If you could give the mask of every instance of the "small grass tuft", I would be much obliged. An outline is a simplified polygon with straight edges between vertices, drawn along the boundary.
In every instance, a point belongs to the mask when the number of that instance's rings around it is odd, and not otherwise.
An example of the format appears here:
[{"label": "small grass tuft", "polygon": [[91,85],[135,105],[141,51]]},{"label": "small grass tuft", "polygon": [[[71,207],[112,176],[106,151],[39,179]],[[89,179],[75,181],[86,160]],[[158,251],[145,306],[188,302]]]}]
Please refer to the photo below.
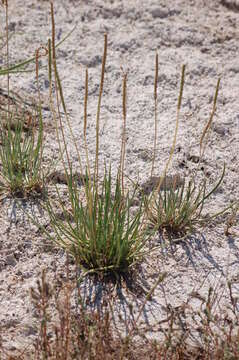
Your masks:
[{"label": "small grass tuft", "polygon": [[13,132],[11,124],[14,120],[12,118],[8,118],[4,125],[0,130],[0,166],[1,164],[0,173],[0,192],[4,193],[9,193],[14,196],[24,197],[31,194],[38,195],[42,193],[43,187],[42,156],[43,126],[42,121],[40,116],[38,133],[37,134],[34,128],[26,133],[24,129],[24,121],[19,119],[15,123]]},{"label": "small grass tuft", "polygon": [[158,192],[154,197],[154,201],[149,207],[149,200],[145,198],[147,216],[152,226],[156,227],[159,231],[164,229],[172,233],[184,233],[187,231],[192,231],[195,224],[206,221],[202,216],[202,212],[204,208],[205,202],[217,189],[220,185],[224,177],[225,171],[225,164],[224,166],[222,174],[219,180],[209,192],[207,188],[206,180],[204,180],[197,186],[192,178],[187,185],[184,184],[177,188],[173,185],[167,189],[166,185],[163,190]]},{"label": "small grass tuft", "polygon": [[[225,164],[220,178],[212,189],[208,191],[205,176],[199,185],[196,184],[196,175],[192,176],[188,182],[185,182],[179,187],[176,180],[171,186],[167,186],[167,172],[172,159],[176,144],[179,122],[179,118],[182,100],[184,86],[185,72],[185,65],[183,65],[182,70],[179,95],[178,100],[176,122],[173,143],[171,147],[169,158],[166,163],[164,171],[156,188],[149,198],[145,197],[145,209],[150,225],[157,230],[166,230],[167,232],[181,235],[193,230],[195,223],[205,223],[205,218],[202,217],[202,212],[206,201],[217,189],[223,180],[225,173]],[[200,141],[200,153],[199,164],[200,164],[206,147],[208,135],[216,109],[216,106],[220,83],[220,77],[217,82],[212,111],[208,122],[203,131]],[[156,55],[155,96],[155,124],[157,123],[157,108],[156,104],[157,96],[157,84],[158,60]],[[153,180],[152,176],[156,149],[154,145],[154,156],[152,165],[151,178]],[[229,207],[207,219],[208,220],[226,211],[230,206]],[[155,143],[156,145],[156,136],[157,126],[155,125]],[[163,182],[165,186],[161,189]]]},{"label": "small grass tuft", "polygon": [[79,198],[79,190],[71,175],[69,178],[68,188],[70,199],[70,209],[68,211],[58,195],[58,202],[64,215],[64,220],[60,219],[57,216],[51,203],[49,201],[47,207],[54,233],[57,242],[73,255],[77,262],[83,266],[89,272],[124,272],[136,262],[143,255],[143,249],[146,239],[146,234],[143,228],[142,221],[142,205],[135,215],[131,216],[131,206],[134,195],[123,197],[119,175],[115,185],[112,184],[111,169],[105,172],[102,184],[95,187],[90,185],[89,177],[86,176],[85,189],[86,204],[82,203]]}]

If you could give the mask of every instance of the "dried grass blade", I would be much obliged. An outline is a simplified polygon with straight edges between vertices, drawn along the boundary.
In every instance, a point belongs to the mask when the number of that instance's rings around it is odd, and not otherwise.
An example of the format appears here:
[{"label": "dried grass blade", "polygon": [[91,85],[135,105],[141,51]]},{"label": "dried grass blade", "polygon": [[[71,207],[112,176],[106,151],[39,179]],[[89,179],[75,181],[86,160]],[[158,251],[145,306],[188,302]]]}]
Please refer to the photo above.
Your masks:
[{"label": "dried grass blade", "polygon": [[102,63],[101,78],[99,95],[98,100],[97,112],[96,121],[96,149],[95,160],[94,179],[94,184],[97,188],[99,165],[99,127],[100,117],[101,103],[103,91],[104,81],[105,68],[107,55],[107,34],[104,34],[104,49]]},{"label": "dried grass blade", "polygon": [[203,141],[211,126],[216,109],[217,100],[219,89],[221,78],[219,78],[217,82],[217,84],[215,94],[214,96],[213,107],[209,120],[204,129],[202,135],[200,139],[200,159],[201,159],[204,153],[206,146],[206,142],[203,149]]}]

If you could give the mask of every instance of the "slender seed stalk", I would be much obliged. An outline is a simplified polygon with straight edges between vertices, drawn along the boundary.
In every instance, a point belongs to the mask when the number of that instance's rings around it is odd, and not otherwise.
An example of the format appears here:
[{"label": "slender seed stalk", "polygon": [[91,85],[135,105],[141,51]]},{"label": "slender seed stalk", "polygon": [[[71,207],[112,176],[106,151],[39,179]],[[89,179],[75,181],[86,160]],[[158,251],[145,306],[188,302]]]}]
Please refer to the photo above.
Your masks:
[{"label": "slender seed stalk", "polygon": [[218,96],[219,89],[221,78],[219,78],[217,82],[217,84],[214,97],[213,106],[213,107],[209,120],[204,129],[202,135],[200,139],[200,162],[204,153],[207,143],[207,138],[203,148],[203,141],[211,126],[216,109],[217,100]]},{"label": "slender seed stalk", "polygon": [[[42,57],[47,56],[48,52],[48,48],[44,47],[45,46],[41,46],[36,50],[35,55],[35,60],[36,72],[37,88],[38,94],[39,106],[42,107],[42,102],[40,89],[39,80],[39,58]],[[45,52],[41,53],[41,51],[42,50]]]},{"label": "slender seed stalk", "polygon": [[[42,137],[43,128],[42,115],[42,102],[40,89],[39,78],[39,58],[48,55],[48,48],[41,46],[40,48],[36,50],[36,55],[35,53],[36,59],[36,77],[37,83],[38,99],[39,103],[38,107],[38,111],[40,119],[40,131]],[[40,162],[41,163],[42,163],[43,151],[43,138],[41,138],[40,147],[41,145]],[[35,129],[36,117],[35,115],[35,120],[32,124],[32,129],[34,135]],[[42,53],[40,53],[41,50],[45,51]]]},{"label": "slender seed stalk", "polygon": [[[88,177],[89,185],[86,185],[85,183],[85,190],[87,190],[87,186],[90,190],[91,188],[91,173],[89,160],[88,151],[87,140],[86,136],[87,122],[87,116],[88,96],[88,70],[86,67],[85,76],[85,87],[84,106],[84,127],[83,131],[84,135],[84,143],[86,156],[87,168],[87,172],[86,176]],[[92,217],[92,204],[93,200],[92,197],[92,193],[90,193],[88,204],[89,208],[89,211]]]},{"label": "slender seed stalk", "polygon": [[60,156],[64,168],[64,172],[67,173],[67,172],[64,160],[63,161],[63,156],[64,152],[62,148],[60,138],[59,129],[57,121],[57,116],[56,111],[54,106],[53,97],[53,91],[52,86],[53,88],[52,71],[52,62],[53,58],[52,54],[53,50],[53,47],[51,39],[48,39],[48,64],[49,84],[49,98],[51,111],[53,118],[54,124],[55,122],[57,140],[59,148]]},{"label": "slender seed stalk", "polygon": [[[60,101],[61,99],[61,103],[63,107],[64,113],[71,136],[72,139],[76,150],[81,174],[83,174],[83,169],[80,152],[76,139],[73,133],[66,107],[64,97],[63,91],[59,74],[57,69],[55,47],[56,49],[55,42],[55,27],[54,14],[53,5],[51,2],[51,7],[52,29],[52,44],[54,48],[53,53],[53,63],[55,78],[56,93],[57,99],[58,114],[60,122],[60,126],[64,147],[64,149],[66,153],[68,165],[70,169],[71,168],[71,164],[69,158],[68,150],[67,150],[65,137],[63,127],[62,120],[60,112]],[[58,93],[59,91],[59,95],[58,97]]]},{"label": "slender seed stalk", "polygon": [[51,50],[52,52],[51,47],[51,39],[48,39],[48,76],[50,84],[51,84],[52,80],[52,57]]},{"label": "slender seed stalk", "polygon": [[8,103],[8,114],[10,114],[10,80],[9,63],[9,39],[8,22],[9,18],[8,9],[8,0],[5,0],[4,3],[6,7],[5,14],[6,14],[5,18],[6,24],[6,49],[7,67],[7,85]]},{"label": "slender seed stalk", "polygon": [[89,176],[89,182],[91,177],[90,174],[90,166],[88,154],[88,149],[86,136],[87,122],[87,115],[88,97],[88,70],[86,67],[85,76],[85,88],[84,105],[84,127],[83,131],[84,135],[84,142],[86,155],[87,167],[87,172]]},{"label": "slender seed stalk", "polygon": [[[51,12],[52,34],[52,42],[51,40],[52,48],[52,62],[54,73],[54,79],[56,95],[57,105],[58,111],[57,115],[59,116],[60,128],[62,136],[64,148],[64,150],[66,153],[67,161],[69,170],[71,168],[71,164],[68,152],[67,146],[63,129],[63,127],[60,109],[59,89],[58,88],[59,82],[57,78],[56,54],[55,39],[55,29],[54,10],[53,3],[51,3]],[[56,113],[53,105],[52,108],[52,110],[54,114],[54,119],[56,127],[56,131],[57,135],[58,143],[60,150],[62,161],[62,165],[63,163],[65,173],[67,174],[67,171],[64,162],[63,156],[63,152],[61,148],[61,143],[59,135],[58,125],[56,115]],[[52,106],[53,104],[53,100],[51,98],[51,100]]]},{"label": "slender seed stalk", "polygon": [[155,122],[154,141],[154,147],[153,156],[151,173],[151,177],[153,176],[155,161],[156,156],[157,140],[158,127],[157,112],[157,93],[158,75],[158,53],[156,53],[155,62],[155,69],[154,88],[154,108]]},{"label": "slender seed stalk", "polygon": [[121,147],[120,166],[121,183],[122,189],[122,193],[124,197],[124,168],[125,158],[126,138],[126,127],[127,107],[127,74],[124,74],[123,77],[122,87],[123,89],[122,97],[123,113],[123,125],[122,140]]},{"label": "slender seed stalk", "polygon": [[182,68],[181,78],[180,87],[180,91],[178,99],[177,111],[176,120],[176,124],[173,142],[171,149],[169,158],[166,164],[163,175],[161,177],[159,184],[158,184],[156,192],[158,192],[167,173],[169,165],[170,165],[174,151],[175,149],[177,136],[179,123],[179,118],[182,100],[184,84],[185,72],[185,65],[183,65]]},{"label": "slender seed stalk", "polygon": [[99,95],[98,99],[98,103],[96,121],[96,149],[95,160],[94,179],[94,184],[97,188],[98,177],[99,165],[99,126],[100,118],[101,102],[103,91],[104,80],[105,68],[107,53],[107,34],[104,34],[104,49],[102,63],[101,78]]},{"label": "slender seed stalk", "polygon": [[88,70],[86,67],[85,72],[85,89],[84,106],[84,128],[83,130],[84,134],[84,138],[86,138],[87,121],[87,112],[88,96]]}]

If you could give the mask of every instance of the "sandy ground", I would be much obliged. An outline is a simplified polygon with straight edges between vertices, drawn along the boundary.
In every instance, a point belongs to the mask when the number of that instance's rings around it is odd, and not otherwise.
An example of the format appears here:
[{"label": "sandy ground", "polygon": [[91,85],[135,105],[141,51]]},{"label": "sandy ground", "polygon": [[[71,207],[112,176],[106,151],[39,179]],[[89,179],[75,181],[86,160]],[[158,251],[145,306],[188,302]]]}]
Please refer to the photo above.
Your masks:
[{"label": "sandy ground", "polygon": [[[212,214],[238,199],[239,189],[238,169],[239,159],[239,110],[238,95],[239,73],[238,55],[239,45],[239,8],[236,1],[202,0],[176,0],[172,2],[165,0],[99,0],[65,1],[55,0],[56,37],[59,42],[77,23],[75,31],[61,46],[58,52],[58,63],[63,85],[67,107],[75,136],[81,142],[83,119],[84,70],[87,65],[89,72],[89,121],[87,133],[90,155],[93,159],[95,146],[95,121],[103,48],[104,32],[108,34],[108,53],[100,129],[100,162],[103,169],[104,159],[108,165],[110,161],[115,174],[119,160],[122,124],[122,70],[128,73],[128,95],[126,172],[128,176],[141,184],[150,177],[154,133],[153,92],[155,51],[159,54],[158,109],[159,130],[155,174],[160,175],[168,158],[174,132],[181,66],[186,63],[186,77],[176,150],[169,173],[187,177],[197,165],[193,162],[194,156],[199,154],[199,137],[210,115],[217,78],[222,76],[216,113],[203,163],[203,170],[211,184],[217,179],[225,161],[226,174],[223,184],[211,199],[205,211]],[[63,251],[47,245],[45,239],[27,220],[12,198],[1,203],[0,224],[0,327],[5,339],[4,344],[9,349],[20,348],[31,341],[35,335],[34,325],[36,321],[29,296],[29,290],[41,273],[42,268],[47,268],[48,277],[65,277],[64,266],[66,259]],[[141,288],[148,289],[152,286],[159,271],[167,271],[164,286],[159,286],[152,301],[147,304],[141,320],[153,326],[165,315],[165,292],[169,305],[176,306],[186,300],[190,293],[206,279],[200,290],[201,294],[206,294],[211,283],[223,286],[228,278],[234,278],[234,291],[238,293],[239,279],[239,237],[235,235],[226,237],[224,233],[225,219],[221,219],[189,238],[187,242],[171,246],[161,247],[145,260],[138,274],[137,282]],[[20,7],[18,0],[9,1],[10,46],[11,62],[17,62],[33,55],[35,50],[47,41],[50,34],[50,15],[48,2],[26,0]],[[10,77],[12,89],[27,99],[36,97],[36,82],[33,72]],[[122,293],[115,306],[127,320],[131,316],[129,303],[133,304],[134,317],[145,298],[143,290],[141,295]],[[58,151],[54,131],[46,131],[46,160],[51,158]],[[44,100],[47,105],[48,85],[46,71],[42,69],[40,79]],[[76,154],[69,134],[66,129],[68,143],[75,168],[77,170]],[[26,202],[25,207],[33,206],[34,211],[39,211],[37,204]],[[4,13],[1,8],[1,32],[4,28]],[[0,87],[6,90],[6,82],[1,78]],[[44,114],[49,125],[49,111]],[[233,231],[238,234],[239,228],[235,224]],[[89,290],[91,283],[87,282],[83,285]],[[155,238],[154,242],[160,244],[160,239]],[[154,328],[156,338],[158,328]]]}]

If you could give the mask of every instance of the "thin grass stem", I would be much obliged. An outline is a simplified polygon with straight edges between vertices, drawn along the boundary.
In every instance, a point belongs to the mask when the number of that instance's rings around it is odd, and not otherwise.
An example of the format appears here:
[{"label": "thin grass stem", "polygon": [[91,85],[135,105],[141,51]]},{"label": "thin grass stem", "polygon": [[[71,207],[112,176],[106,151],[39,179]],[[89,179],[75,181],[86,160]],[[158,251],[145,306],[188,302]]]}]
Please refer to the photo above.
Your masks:
[{"label": "thin grass stem", "polygon": [[158,75],[158,53],[156,53],[155,60],[155,69],[154,88],[154,118],[155,122],[154,139],[154,145],[153,156],[151,174],[151,178],[153,175],[155,162],[157,145],[157,138],[158,128],[157,109],[157,93]]},{"label": "thin grass stem", "polygon": [[5,16],[6,34],[6,50],[7,68],[7,87],[8,101],[7,108],[8,110],[8,114],[10,111],[10,81],[9,64],[9,34],[8,25],[9,19],[8,4],[8,0],[6,0],[4,1],[5,9]]},{"label": "thin grass stem", "polygon": [[214,97],[213,104],[213,108],[211,113],[210,116],[209,120],[204,129],[200,139],[200,159],[199,164],[201,160],[205,151],[206,146],[207,142],[207,140],[205,143],[203,148],[203,141],[211,126],[216,109],[216,107],[218,95],[220,84],[221,78],[219,78],[217,82],[217,84]]},{"label": "thin grass stem", "polygon": [[127,74],[123,74],[122,90],[123,88],[122,95],[123,117],[123,122],[122,141],[121,146],[120,165],[120,173],[121,179],[122,193],[124,197],[124,170],[125,158],[126,138],[126,127],[127,107]]},{"label": "thin grass stem", "polygon": [[158,184],[156,192],[158,192],[167,173],[169,165],[170,165],[173,155],[175,149],[178,131],[179,122],[179,118],[182,100],[184,86],[185,72],[185,65],[183,65],[182,68],[181,78],[180,87],[180,93],[179,93],[177,109],[176,122],[175,131],[172,145],[169,158],[165,166],[165,168],[162,176],[161,177],[159,184]]},{"label": "thin grass stem", "polygon": [[101,78],[99,94],[98,98],[98,102],[96,120],[96,149],[95,160],[94,179],[94,186],[98,187],[97,186],[98,181],[99,163],[99,135],[100,117],[101,103],[103,91],[104,81],[105,68],[107,55],[107,35],[105,32],[104,37],[104,49],[102,63]]}]

